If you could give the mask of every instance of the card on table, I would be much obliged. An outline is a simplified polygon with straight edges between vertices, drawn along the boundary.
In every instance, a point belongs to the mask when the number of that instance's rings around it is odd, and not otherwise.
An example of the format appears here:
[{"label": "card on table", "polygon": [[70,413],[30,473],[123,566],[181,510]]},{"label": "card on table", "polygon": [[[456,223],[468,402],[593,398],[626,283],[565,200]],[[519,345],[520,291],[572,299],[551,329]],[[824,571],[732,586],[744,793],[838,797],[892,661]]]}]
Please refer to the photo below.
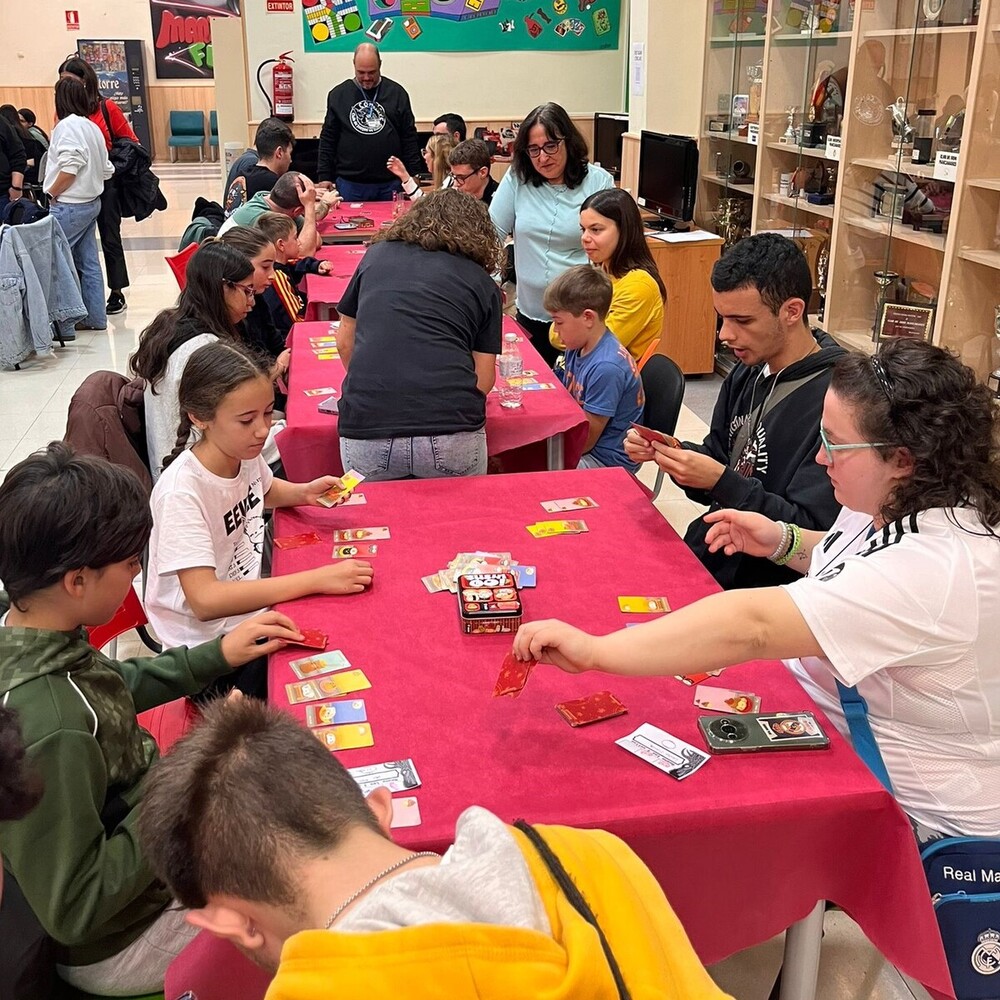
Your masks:
[{"label": "card on table", "polygon": [[317,346],[336,346],[336,335],[325,335],[327,336],[314,337],[310,337],[309,340],[310,345]]},{"label": "card on table", "polygon": [[351,664],[340,649],[297,659],[290,661],[289,666],[297,678],[301,680],[306,680],[312,677],[330,673],[349,668]]},{"label": "card on table", "polygon": [[535,566],[519,565],[514,565],[510,567],[510,571],[517,579],[519,589],[537,587],[537,570]]},{"label": "card on table", "polygon": [[339,725],[317,728],[312,730],[314,736],[322,742],[329,750],[334,751],[365,747],[375,745],[370,725],[366,722],[361,724]]},{"label": "card on table", "polygon": [[325,650],[328,640],[328,635],[317,629],[300,629],[303,637],[301,640],[288,640],[286,644],[301,646],[312,649]]},{"label": "card on table", "polygon": [[320,537],[314,532],[307,532],[294,535],[275,538],[274,543],[279,549],[293,549],[321,543]]},{"label": "card on table", "polygon": [[533,391],[555,389],[557,384],[551,382],[541,383],[531,382],[522,384],[521,387],[522,391]]},{"label": "card on table", "polygon": [[581,520],[563,520],[559,521],[544,521],[526,526],[528,531],[536,538],[550,537],[562,534],[569,534],[584,533],[590,531],[585,522]]},{"label": "card on table", "polygon": [[661,771],[678,780],[688,777],[705,764],[710,758],[709,754],[650,724],[645,723],[628,735],[615,741],[617,745],[646,761]]},{"label": "card on table", "polygon": [[311,728],[348,723],[358,723],[367,721],[366,705],[362,698],[348,701],[333,701],[306,706],[306,724]]},{"label": "card on table", "polygon": [[627,596],[618,596],[619,609],[624,613],[652,613],[669,612],[671,608],[666,598],[662,597]]},{"label": "card on table", "polygon": [[583,508],[595,508],[599,506],[596,501],[589,497],[577,497],[541,502],[541,505],[546,512],[561,512],[574,511]]},{"label": "card on table", "polygon": [[334,531],[333,539],[334,543],[345,543],[359,541],[385,540],[390,538],[390,532],[388,526],[379,526],[366,528],[340,529]]},{"label": "card on table", "polygon": [[342,502],[341,506],[362,505],[368,503],[365,494],[357,493],[352,493],[347,499]]},{"label": "card on table", "polygon": [[688,686],[694,686],[698,685],[712,677],[720,676],[723,671],[720,669],[709,672],[699,672],[683,675],[675,675],[675,678]]},{"label": "card on table", "polygon": [[331,508],[337,505],[339,501],[354,490],[366,477],[353,469],[347,471],[340,477],[341,487],[333,487],[321,496],[317,502],[324,507]]},{"label": "card on table", "polygon": [[421,581],[429,593],[437,593],[448,589],[441,579],[440,574],[436,573],[421,578]]},{"label": "card on table", "polygon": [[650,443],[657,441],[673,448],[681,448],[682,446],[679,440],[675,437],[664,432],[649,428],[637,423],[632,423],[631,428],[636,431],[639,436]]},{"label": "card on table", "polygon": [[422,823],[417,799],[411,795],[406,797],[392,799],[392,813],[390,823],[390,828],[404,828],[418,826]]},{"label": "card on table", "polygon": [[371,684],[361,669],[343,671],[334,675],[286,684],[285,688],[288,701],[291,705],[328,698],[333,698],[370,688]]},{"label": "card on table", "polygon": [[504,658],[498,678],[493,691],[493,697],[511,696],[515,698],[519,696],[536,662],[532,660],[522,661],[509,652]]},{"label": "card on table", "polygon": [[555,708],[573,728],[616,717],[627,713],[627,708],[615,695],[608,691],[602,691],[595,694],[557,704]]},{"label": "card on table", "polygon": [[694,705],[698,708],[721,712],[743,714],[759,712],[761,700],[759,696],[748,692],[742,692],[729,689],[712,687],[704,684],[700,684],[695,688],[694,697]]},{"label": "card on table", "polygon": [[345,545],[335,545],[332,554],[332,558],[336,559],[353,558],[367,558],[377,556],[379,546],[374,543],[356,543]]},{"label": "card on table", "polygon": [[340,356],[338,351],[334,350],[326,350],[314,349],[314,355],[317,360],[338,360]]},{"label": "card on table", "polygon": [[404,760],[390,761],[377,764],[348,768],[348,772],[366,796],[376,788],[385,787],[394,792],[402,792],[420,786],[421,782],[411,757]]},{"label": "card on table", "polygon": [[322,387],[320,388],[304,390],[304,395],[308,397],[336,394],[337,390],[333,387]]}]

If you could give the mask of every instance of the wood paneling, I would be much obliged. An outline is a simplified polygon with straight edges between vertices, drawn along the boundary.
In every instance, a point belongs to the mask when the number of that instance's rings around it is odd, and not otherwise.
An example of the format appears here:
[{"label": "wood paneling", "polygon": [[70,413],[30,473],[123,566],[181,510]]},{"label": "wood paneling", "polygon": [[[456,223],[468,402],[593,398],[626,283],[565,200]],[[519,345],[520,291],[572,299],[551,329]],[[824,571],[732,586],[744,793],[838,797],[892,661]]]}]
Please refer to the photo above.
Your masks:
[{"label": "wood paneling", "polygon": [[55,117],[54,90],[53,86],[46,87],[0,87],[0,104],[11,104],[18,109],[26,107],[34,111],[39,126],[47,133],[51,133]]}]

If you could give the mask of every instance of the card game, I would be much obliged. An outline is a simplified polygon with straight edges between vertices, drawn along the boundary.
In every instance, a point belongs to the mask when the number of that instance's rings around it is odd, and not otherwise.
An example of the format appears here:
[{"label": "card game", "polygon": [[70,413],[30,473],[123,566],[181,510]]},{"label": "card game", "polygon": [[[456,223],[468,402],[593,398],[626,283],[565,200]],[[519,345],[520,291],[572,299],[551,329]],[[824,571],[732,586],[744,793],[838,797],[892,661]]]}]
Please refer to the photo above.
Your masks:
[{"label": "card game", "polygon": [[412,759],[408,758],[404,760],[390,761],[384,763],[348,768],[350,774],[366,796],[377,787],[385,787],[394,792],[403,792],[420,786],[421,782]]},{"label": "card game", "polygon": [[596,501],[589,497],[578,497],[548,501],[544,501],[540,504],[546,512],[568,512],[588,508],[595,508],[599,506]]},{"label": "card game", "polygon": [[669,612],[671,608],[665,597],[619,596],[618,603],[620,611],[624,613],[656,613]]},{"label": "card game", "polygon": [[333,538],[334,543],[345,543],[361,541],[383,540],[391,538],[388,526],[350,529],[339,529],[334,531]]},{"label": "card game", "polygon": [[274,543],[279,549],[293,549],[321,543],[319,535],[314,532],[307,532],[294,535],[275,538]]},{"label": "card game", "polygon": [[574,728],[617,717],[627,713],[627,707],[614,695],[608,691],[601,691],[589,696],[560,703],[555,706],[558,713]]},{"label": "card game", "polygon": [[405,797],[392,799],[392,814],[390,824],[390,829],[405,828],[419,826],[421,822],[420,810],[416,797],[409,796]]},{"label": "card game", "polygon": [[355,505],[363,505],[367,503],[367,499],[365,494],[355,492],[351,494],[339,505],[343,507]]},{"label": "card game", "polygon": [[345,497],[352,492],[357,485],[364,481],[365,476],[353,470],[349,470],[340,477],[341,483],[341,488],[333,487],[317,499],[321,506],[329,508],[336,506]]},{"label": "card game", "polygon": [[338,697],[371,687],[371,683],[360,669],[345,671],[329,676],[286,684],[285,689],[287,699],[290,705],[330,698]]},{"label": "card game", "polygon": [[498,678],[493,691],[493,697],[518,697],[525,685],[536,661],[532,660],[523,661],[516,658],[512,653],[508,653],[504,658]]},{"label": "card game", "polygon": [[333,559],[358,558],[369,558],[378,555],[378,545],[371,543],[363,543],[361,544],[339,545],[334,547],[332,555]]},{"label": "card game", "polygon": [[656,441],[673,448],[682,448],[680,440],[673,436],[660,431],[649,428],[637,423],[632,423],[631,428],[645,440],[651,443]]},{"label": "card game", "polygon": [[682,780],[692,775],[710,760],[710,755],[649,723],[645,723],[630,734],[615,741],[618,746],[639,757],[675,779]]},{"label": "card game", "polygon": [[370,725],[366,723],[358,724],[329,726],[312,729],[313,735],[331,751],[338,751],[366,747],[374,745],[374,741]]},{"label": "card game", "polygon": [[314,629],[300,629],[303,638],[300,640],[289,640],[287,645],[295,645],[318,650],[324,650],[327,644],[328,636],[320,630]]},{"label": "card game", "polygon": [[514,633],[520,626],[522,618],[522,607],[515,577],[508,570],[499,572],[459,576],[458,582],[458,601],[461,624],[465,634],[478,635]]},{"label": "card game", "polygon": [[712,711],[746,714],[759,712],[761,700],[757,695],[747,692],[742,692],[700,684],[695,688],[694,697],[694,705],[699,708]]},{"label": "card game", "polygon": [[340,649],[327,652],[290,661],[289,666],[298,679],[303,680],[349,668],[351,664]]},{"label": "card game", "polygon": [[534,523],[526,526],[527,530],[536,538],[549,537],[564,534],[577,534],[589,531],[587,524],[581,520],[555,520]]},{"label": "card game", "polygon": [[306,723],[311,728],[350,723],[359,723],[367,721],[367,713],[365,701],[361,699],[346,701],[334,701],[313,705],[306,705]]}]

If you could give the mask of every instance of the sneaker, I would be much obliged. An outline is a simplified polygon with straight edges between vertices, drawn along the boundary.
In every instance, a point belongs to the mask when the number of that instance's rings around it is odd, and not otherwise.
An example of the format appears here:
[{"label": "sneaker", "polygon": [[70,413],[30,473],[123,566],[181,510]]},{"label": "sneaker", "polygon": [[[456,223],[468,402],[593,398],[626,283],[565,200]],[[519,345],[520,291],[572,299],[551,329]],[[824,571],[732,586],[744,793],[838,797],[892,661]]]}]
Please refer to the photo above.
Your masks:
[{"label": "sneaker", "polygon": [[120,292],[112,292],[107,301],[106,310],[109,315],[114,315],[125,311],[127,307],[126,301],[124,295]]}]

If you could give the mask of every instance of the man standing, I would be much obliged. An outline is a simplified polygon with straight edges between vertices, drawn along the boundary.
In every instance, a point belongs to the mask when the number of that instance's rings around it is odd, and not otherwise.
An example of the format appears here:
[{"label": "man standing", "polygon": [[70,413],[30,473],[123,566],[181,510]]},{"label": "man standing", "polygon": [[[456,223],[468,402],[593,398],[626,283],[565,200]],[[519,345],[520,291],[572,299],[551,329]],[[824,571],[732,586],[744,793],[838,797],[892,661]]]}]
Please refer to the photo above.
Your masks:
[{"label": "man standing", "polygon": [[389,157],[397,156],[412,175],[426,169],[420,154],[415,123],[408,94],[399,84],[381,75],[381,58],[377,48],[372,43],[363,43],[356,48],[353,60],[355,75],[331,90],[328,96],[326,117],[321,131],[318,161],[319,182],[333,182],[345,201],[390,200],[394,192],[400,191],[400,182],[386,167]]},{"label": "man standing", "polygon": [[491,158],[487,144],[481,139],[470,139],[459,143],[449,154],[452,181],[457,190],[481,200],[489,207],[493,196],[499,185],[490,175]]},{"label": "man standing", "polygon": [[[709,433],[702,444],[684,442],[680,448],[644,442],[633,429],[625,440],[626,453],[634,462],[653,460],[696,503],[756,512],[814,530],[829,530],[840,510],[825,469],[817,463],[823,402],[835,361],[845,353],[829,335],[809,330],[806,311],[813,282],[804,254],[791,240],[773,233],[761,233],[738,242],[715,264],[711,277],[714,307],[722,320],[719,336],[740,362],[724,380],[713,414]],[[775,586],[797,579],[799,575],[764,558],[709,552],[705,540],[708,526],[700,516],[690,524],[684,540],[724,589]]]}]

